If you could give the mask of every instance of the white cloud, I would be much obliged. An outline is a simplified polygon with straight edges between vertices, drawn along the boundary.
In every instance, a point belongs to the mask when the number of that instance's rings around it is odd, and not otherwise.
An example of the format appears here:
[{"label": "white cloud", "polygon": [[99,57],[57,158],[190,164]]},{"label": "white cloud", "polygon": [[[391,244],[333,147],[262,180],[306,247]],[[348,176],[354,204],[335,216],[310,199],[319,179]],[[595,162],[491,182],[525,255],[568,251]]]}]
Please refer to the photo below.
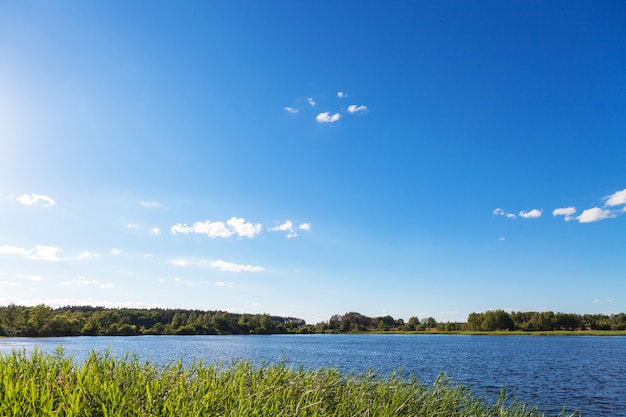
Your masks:
[{"label": "white cloud", "polygon": [[0,253],[7,254],[13,254],[25,256],[26,258],[34,260],[45,260],[53,262],[58,262],[60,260],[57,255],[61,248],[50,246],[38,245],[33,249],[28,249],[5,245],[0,246]]},{"label": "white cloud", "polygon": [[347,98],[348,96],[349,95],[345,93],[340,91],[341,92],[337,92],[337,97],[342,98]]},{"label": "white cloud", "polygon": [[111,251],[111,253],[115,255],[119,255],[121,254],[121,250],[116,248],[113,248]]},{"label": "white cloud", "polygon": [[500,241],[505,241],[505,237],[501,237],[497,240]]},{"label": "white cloud", "polygon": [[44,280],[44,278],[40,276],[31,274],[15,274],[16,277],[26,279],[32,281],[40,281]]},{"label": "white cloud", "polygon": [[161,230],[159,228],[155,227],[149,229],[150,233],[157,236],[161,234]]},{"label": "white cloud", "polygon": [[236,234],[241,237],[253,237],[262,231],[262,224],[254,224],[247,222],[242,218],[233,217],[225,223],[220,221],[216,222],[212,222],[208,220],[204,222],[197,222],[190,226],[179,223],[171,227],[171,234],[181,233],[186,234],[190,233],[205,234],[212,238],[221,237],[225,238]]},{"label": "white cloud", "polygon": [[287,236],[285,237],[291,238],[296,237],[298,236],[294,229],[293,224],[290,220],[286,220],[285,222],[274,227],[269,228],[268,231],[272,232],[275,231],[283,231],[288,232]]},{"label": "white cloud", "polygon": [[329,112],[325,112],[321,113],[316,116],[316,120],[321,123],[333,123],[338,121],[341,117],[342,116],[338,113],[332,115],[331,116]]},{"label": "white cloud", "polygon": [[287,106],[283,108],[285,109],[285,110],[290,113],[298,113],[298,110],[294,108]]},{"label": "white cloud", "polygon": [[575,218],[581,223],[586,223],[598,221],[609,218],[615,217],[614,213],[607,209],[603,209],[596,207],[590,209],[584,210],[581,215]]},{"label": "white cloud", "polygon": [[311,224],[309,223],[303,223],[299,225],[299,229],[302,230],[309,231],[311,228]]},{"label": "white cloud", "polygon": [[210,263],[212,267],[219,269],[223,271],[238,272],[259,272],[265,269],[259,266],[237,264],[221,260],[217,260]]},{"label": "white cloud", "polygon": [[508,218],[516,218],[516,215],[511,213],[507,213],[503,210],[501,208],[497,208],[493,210],[493,214],[496,215],[500,215],[505,216]]},{"label": "white cloud", "polygon": [[362,112],[367,110],[367,107],[363,105],[358,106],[356,105],[350,105],[348,108],[348,112],[352,114],[359,112]]},{"label": "white cloud", "polygon": [[88,252],[90,251],[86,251],[84,252],[75,259],[80,260],[82,260],[87,259],[100,257],[100,254],[96,253]]},{"label": "white cloud", "polygon": [[[618,191],[611,195],[606,197],[605,206],[609,206],[609,207],[626,204],[626,189],[623,190],[619,191]],[[626,206],[625,209],[626,211]]]},{"label": "white cloud", "polygon": [[527,218],[537,218],[541,217],[542,213],[542,210],[534,209],[533,209],[529,211],[521,211],[519,214],[520,217]]},{"label": "white cloud", "polygon": [[307,102],[308,102],[310,106],[315,106],[316,104],[314,100],[312,99],[314,98],[309,97],[308,99],[307,97]]},{"label": "white cloud", "polygon": [[45,207],[49,207],[55,205],[55,201],[51,198],[49,196],[37,194],[25,194],[21,196],[16,198],[21,204],[30,206],[37,205],[41,205]]},{"label": "white cloud", "polygon": [[262,224],[253,224],[245,221],[245,219],[233,217],[227,221],[228,226],[229,226],[234,230],[236,234],[242,237],[253,237],[261,232],[262,228]]},{"label": "white cloud", "polygon": [[18,255],[27,256],[29,252],[27,249],[12,246],[6,245],[2,245],[4,246],[0,246],[0,253],[7,254],[16,254]]},{"label": "white cloud", "polygon": [[127,228],[132,229],[138,229],[139,227],[139,225],[130,223],[126,225]]},{"label": "white cloud", "polygon": [[190,262],[186,260],[182,259],[178,259],[180,260],[172,260],[170,261],[173,265],[180,266],[184,267],[190,265]]},{"label": "white cloud", "polygon": [[268,231],[288,231],[293,230],[293,225],[291,221],[287,220],[285,222],[281,224],[274,227],[268,229]]},{"label": "white cloud", "polygon": [[141,201],[141,206],[148,207],[157,207],[161,205],[157,202],[153,201]]},{"label": "white cloud", "polygon": [[154,256],[150,253],[145,253],[143,256],[146,258],[151,258]]},{"label": "white cloud", "polygon": [[60,284],[60,285],[68,287],[96,286],[104,289],[109,288],[113,288],[117,285],[115,283],[111,282],[102,283],[96,280],[88,280],[83,277],[79,277],[79,279],[71,281],[66,281]]},{"label": "white cloud", "polygon": [[59,247],[48,246],[42,245],[38,245],[29,253],[28,257],[29,259],[38,260],[44,260],[54,262],[61,261],[56,254],[60,251]]},{"label": "white cloud", "polygon": [[94,285],[98,285],[100,281],[94,280],[88,280],[83,277],[76,280],[70,281],[66,281],[60,284],[60,285],[64,286],[73,287],[87,286]]},{"label": "white cloud", "polygon": [[179,223],[171,227],[172,234],[180,233],[189,234],[187,233],[207,234],[210,238],[221,237],[229,237],[234,233],[227,228],[223,222],[212,222],[208,220],[204,222],[198,222],[194,223],[191,227]]},{"label": "white cloud", "polygon": [[558,208],[552,211],[553,216],[557,216],[561,215],[564,216],[565,221],[569,221],[573,219],[572,215],[576,212],[576,208],[574,207],[566,207],[562,208]]},{"label": "white cloud", "polygon": [[23,285],[19,282],[11,281],[0,281],[0,285],[4,286],[13,287],[17,287]]}]

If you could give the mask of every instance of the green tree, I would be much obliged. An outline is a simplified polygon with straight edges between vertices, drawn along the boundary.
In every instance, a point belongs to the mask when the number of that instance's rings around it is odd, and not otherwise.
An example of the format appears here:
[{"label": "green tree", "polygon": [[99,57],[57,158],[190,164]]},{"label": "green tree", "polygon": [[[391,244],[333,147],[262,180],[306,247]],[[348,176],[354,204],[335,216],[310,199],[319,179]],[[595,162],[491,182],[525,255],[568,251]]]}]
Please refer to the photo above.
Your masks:
[{"label": "green tree", "polygon": [[44,335],[43,330],[44,326],[48,320],[53,316],[52,308],[43,304],[38,305],[28,309],[28,318],[27,322],[28,328],[28,335],[35,336]]},{"label": "green tree", "polygon": [[412,316],[414,317],[410,317],[407,324],[408,328],[408,330],[413,331],[415,331],[420,324],[420,321],[418,317]]}]

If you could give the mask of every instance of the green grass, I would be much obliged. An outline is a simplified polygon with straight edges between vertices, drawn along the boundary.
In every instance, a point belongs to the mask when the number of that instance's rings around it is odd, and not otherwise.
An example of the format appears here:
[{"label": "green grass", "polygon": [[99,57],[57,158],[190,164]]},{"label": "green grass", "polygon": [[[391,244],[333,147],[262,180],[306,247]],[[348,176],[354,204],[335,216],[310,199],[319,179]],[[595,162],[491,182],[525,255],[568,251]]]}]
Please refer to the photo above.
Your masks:
[{"label": "green grass", "polygon": [[108,353],[91,353],[88,359],[80,364],[65,356],[60,348],[56,354],[44,354],[39,351],[29,354],[19,351],[0,356],[0,416],[244,416],[442,416],[498,416],[503,417],[540,416],[537,411],[506,397],[503,389],[499,400],[490,405],[484,399],[475,397],[468,388],[451,384],[445,377],[439,377],[434,384],[426,386],[414,379],[397,375],[379,377],[371,372],[360,375],[343,375],[332,369],[313,371],[289,368],[282,364],[256,367],[249,363],[235,363],[230,366],[204,365],[200,362],[184,368],[180,362],[164,366],[143,362],[133,357],[115,358]]}]

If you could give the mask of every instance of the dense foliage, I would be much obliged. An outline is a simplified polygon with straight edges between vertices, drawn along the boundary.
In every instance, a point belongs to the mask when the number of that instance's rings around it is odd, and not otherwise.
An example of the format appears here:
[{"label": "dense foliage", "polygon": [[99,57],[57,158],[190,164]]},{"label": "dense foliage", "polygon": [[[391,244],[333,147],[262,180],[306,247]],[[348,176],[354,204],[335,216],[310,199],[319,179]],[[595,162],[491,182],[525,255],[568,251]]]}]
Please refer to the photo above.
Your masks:
[{"label": "dense foliage", "polygon": [[596,314],[588,314],[580,315],[568,313],[538,312],[508,312],[501,310],[495,310],[482,313],[471,313],[468,318],[467,329],[471,331],[479,331],[516,330],[524,331],[591,330],[626,330],[626,314],[622,313],[610,315]]},{"label": "dense foliage", "polygon": [[612,315],[588,314],[583,315],[547,312],[508,312],[501,310],[470,314],[466,323],[438,322],[432,317],[421,319],[412,316],[407,322],[390,316],[370,317],[354,312],[332,316],[328,321],[311,325],[299,318],[272,316],[265,314],[239,314],[220,311],[209,311],[174,309],[109,309],[101,307],[79,306],[52,308],[43,304],[31,307],[12,305],[0,306],[0,336],[20,336],[39,337],[43,336],[152,335],[204,335],[239,334],[321,333],[387,332],[391,331],[402,332],[507,331],[608,330],[626,330],[626,313]]},{"label": "dense foliage", "polygon": [[229,367],[209,366],[198,363],[184,368],[180,362],[161,367],[132,358],[113,358],[107,353],[93,353],[80,366],[58,351],[56,355],[45,355],[38,351],[28,355],[23,351],[15,351],[8,355],[0,355],[0,416],[90,416],[94,417],[141,416],[392,416],[438,416],[477,417],[481,416],[530,417],[543,415],[536,411],[507,398],[504,392],[492,406],[486,400],[473,396],[470,390],[462,386],[453,386],[444,378],[440,378],[431,386],[426,386],[415,380],[394,375],[382,378],[371,373],[344,376],[334,370],[311,371],[300,369],[294,370],[281,365],[254,367],[248,363],[238,363]]},{"label": "dense foliage", "polygon": [[0,308],[0,334],[16,336],[67,336],[84,335],[88,336],[101,335],[156,335],[169,334],[173,335],[220,334],[265,334],[293,332],[306,324],[302,319],[272,316],[265,314],[238,314],[221,311],[209,311],[174,309],[108,309],[100,307],[78,306],[53,309],[45,304],[29,307],[11,305]]}]

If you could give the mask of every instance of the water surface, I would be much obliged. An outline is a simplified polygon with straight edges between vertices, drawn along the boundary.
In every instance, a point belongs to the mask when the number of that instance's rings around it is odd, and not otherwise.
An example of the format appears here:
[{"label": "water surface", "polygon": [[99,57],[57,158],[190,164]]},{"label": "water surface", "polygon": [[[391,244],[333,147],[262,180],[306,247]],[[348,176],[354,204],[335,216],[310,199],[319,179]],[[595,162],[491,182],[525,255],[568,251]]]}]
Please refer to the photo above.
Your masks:
[{"label": "water surface", "polygon": [[333,367],[347,373],[361,373],[371,369],[383,375],[400,370],[430,384],[443,372],[454,382],[471,385],[475,393],[494,397],[503,385],[521,401],[534,405],[549,415],[558,414],[564,407],[568,410],[582,410],[584,416],[626,416],[626,337],[508,336],[410,335],[275,335],[271,336],[150,336],[126,337],[0,338],[0,352],[9,352],[14,348],[32,351],[36,346],[46,352],[52,352],[60,345],[78,361],[82,360],[93,350],[102,352],[108,349],[116,356],[124,356],[127,352],[160,364],[179,360],[188,365],[195,359],[202,359],[206,363],[229,363],[233,361],[246,360],[258,364],[284,362],[290,366],[314,369]]}]

